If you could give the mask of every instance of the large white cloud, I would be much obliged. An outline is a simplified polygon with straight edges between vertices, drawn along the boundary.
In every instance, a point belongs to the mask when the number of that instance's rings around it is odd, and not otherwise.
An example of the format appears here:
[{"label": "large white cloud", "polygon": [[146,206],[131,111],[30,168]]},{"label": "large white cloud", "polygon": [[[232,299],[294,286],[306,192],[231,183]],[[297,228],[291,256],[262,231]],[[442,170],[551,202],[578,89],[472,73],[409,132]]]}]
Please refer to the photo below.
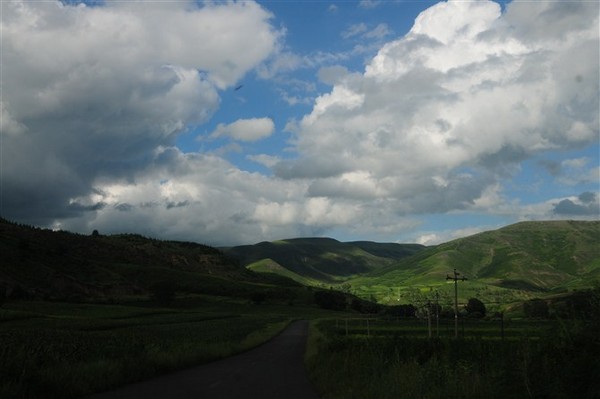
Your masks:
[{"label": "large white cloud", "polygon": [[260,140],[270,136],[274,132],[275,128],[274,122],[269,118],[264,117],[262,118],[238,119],[238,120],[229,124],[219,124],[216,129],[212,132],[211,137],[215,138],[224,136],[229,137],[235,140],[244,141],[251,141],[249,142]]},{"label": "large white cloud", "polygon": [[131,182],[137,171],[152,161],[152,152],[159,146],[173,143],[176,136],[190,127],[206,122],[219,106],[219,90],[232,86],[245,74],[266,59],[278,45],[282,34],[271,26],[272,15],[253,1],[197,4],[193,2],[144,3],[112,1],[97,7],[50,2],[2,1],[2,105],[3,163],[3,214],[9,217],[42,223],[76,214],[77,209],[69,205],[69,198],[89,194],[98,178],[127,179]]},{"label": "large white cloud", "polygon": [[[534,3],[510,3],[504,15],[497,3],[486,1],[471,2],[451,1],[438,4],[421,13],[407,36],[386,44],[366,67],[365,72],[345,75],[329,92],[317,98],[313,110],[294,126],[294,143],[299,155],[297,162],[284,161],[273,169],[285,179],[314,179],[308,194],[313,197],[366,196],[395,200],[394,210],[402,214],[440,212],[473,208],[489,187],[516,171],[519,162],[543,151],[579,148],[598,141],[598,128],[598,3],[563,4],[554,2]],[[550,22],[559,24],[560,29],[548,28],[548,34],[543,33]],[[315,172],[315,163],[307,160],[321,160],[321,167]],[[362,176],[358,180],[347,176]]]},{"label": "large white cloud", "polygon": [[[281,33],[271,27],[271,15],[251,1],[197,5],[179,2],[153,3],[110,2],[100,7],[67,6],[48,2],[3,2],[3,96],[1,105],[3,144],[3,216],[80,231],[135,231],[158,237],[195,240],[213,244],[246,243],[285,237],[318,235],[342,229],[354,237],[395,237],[399,231],[419,228],[418,213],[474,212],[530,218],[566,215],[570,212],[586,218],[596,204],[586,192],[527,205],[505,197],[501,183],[518,171],[520,162],[545,151],[581,148],[598,141],[598,3],[511,2],[503,14],[496,2],[443,2],[423,12],[407,35],[384,45],[361,73],[343,70],[332,79],[330,70],[323,70],[320,76],[334,87],[316,99],[312,112],[289,126],[295,158],[256,153],[250,158],[272,168],[273,176],[242,171],[216,154],[185,154],[173,146],[176,136],[191,126],[205,123],[219,106],[219,90],[233,86],[243,75],[282,49]],[[258,140],[274,133],[270,118],[246,119],[218,127],[214,134],[244,141]],[[546,166],[571,182],[598,178],[593,165],[573,162]]]}]

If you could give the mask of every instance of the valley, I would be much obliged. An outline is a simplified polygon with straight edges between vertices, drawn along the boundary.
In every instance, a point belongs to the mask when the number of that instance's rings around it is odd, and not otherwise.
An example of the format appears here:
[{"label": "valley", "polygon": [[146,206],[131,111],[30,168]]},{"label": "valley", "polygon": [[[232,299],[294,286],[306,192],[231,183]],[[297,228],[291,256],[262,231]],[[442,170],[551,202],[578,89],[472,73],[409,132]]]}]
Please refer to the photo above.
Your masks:
[{"label": "valley", "polygon": [[[600,391],[590,386],[595,370],[593,365],[600,343],[594,331],[600,319],[600,257],[598,243],[600,222],[527,222],[429,247],[412,244],[357,242],[344,243],[328,238],[299,238],[231,248],[215,248],[196,243],[158,240],[133,234],[103,235],[97,232],[87,235],[41,229],[0,219],[0,397],[77,398],[247,351],[274,337],[294,320],[309,320],[310,326],[305,362],[312,383],[323,397],[443,397],[454,388],[453,379],[477,376],[455,392],[457,396],[470,397],[534,394],[591,397]],[[454,282],[447,279],[456,268],[466,280],[457,282],[460,334],[454,323]],[[486,307],[474,312],[467,307],[475,297]],[[471,349],[457,351],[452,344],[457,339]],[[577,375],[581,385],[569,385],[569,376]],[[458,371],[451,368],[457,358],[465,368]],[[507,366],[517,361],[524,368],[516,370]],[[421,384],[435,374],[435,384]],[[545,375],[552,375],[553,384],[549,387]]]}]

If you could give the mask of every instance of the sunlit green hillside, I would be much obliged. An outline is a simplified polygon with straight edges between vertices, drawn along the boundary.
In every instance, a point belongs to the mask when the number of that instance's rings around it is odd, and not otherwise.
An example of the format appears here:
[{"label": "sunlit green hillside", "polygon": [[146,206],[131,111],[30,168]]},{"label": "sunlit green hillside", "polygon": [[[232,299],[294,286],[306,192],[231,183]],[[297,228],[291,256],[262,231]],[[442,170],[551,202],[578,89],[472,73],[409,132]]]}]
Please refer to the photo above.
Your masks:
[{"label": "sunlit green hillside", "polygon": [[525,222],[459,239],[426,249],[410,257],[350,281],[357,290],[378,296],[393,296],[394,291],[405,287],[420,288],[447,286],[447,275],[456,269],[470,281],[464,285],[465,289],[480,289],[496,290],[500,288],[539,293],[589,287],[596,281],[600,280],[600,222],[553,221],[549,222]]},{"label": "sunlit green hillside", "polygon": [[225,251],[253,271],[279,274],[305,284],[317,285],[324,284],[384,303],[410,302],[415,291],[426,293],[434,290],[445,296],[452,295],[452,286],[446,278],[455,269],[468,279],[468,284],[462,284],[461,297],[475,296],[483,297],[490,301],[504,302],[546,293],[554,293],[592,286],[600,277],[600,222],[568,221],[546,221],[542,222],[523,222],[430,247],[413,244],[388,244],[368,242],[342,242],[324,238],[311,238],[287,240],[231,248]]}]

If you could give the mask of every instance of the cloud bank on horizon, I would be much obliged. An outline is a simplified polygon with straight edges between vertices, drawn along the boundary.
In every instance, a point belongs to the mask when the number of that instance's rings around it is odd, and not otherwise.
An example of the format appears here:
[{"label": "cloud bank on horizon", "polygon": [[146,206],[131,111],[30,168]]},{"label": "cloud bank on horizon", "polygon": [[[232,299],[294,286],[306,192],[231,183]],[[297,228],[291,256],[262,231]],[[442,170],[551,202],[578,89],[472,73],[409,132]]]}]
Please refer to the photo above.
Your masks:
[{"label": "cloud bank on horizon", "polygon": [[[340,40],[377,40],[378,48],[358,71],[343,64],[349,54],[322,54],[310,60],[295,53],[286,42],[287,30],[268,6],[251,1],[143,3],[110,1],[97,5],[15,1],[2,3],[1,216],[22,222],[82,232],[136,232],[160,238],[192,240],[220,246],[299,236],[331,235],[340,238],[431,243],[491,227],[490,223],[548,219],[599,220],[599,4],[594,2],[511,2],[503,8],[493,1],[441,2],[421,11],[406,34],[397,34],[385,23],[353,24],[339,31]],[[310,97],[311,109],[281,121],[274,115],[227,115],[227,119],[217,120],[227,93],[244,93],[243,80],[267,81],[276,88],[285,80],[314,93],[317,82],[326,88]],[[224,156],[227,150],[243,154],[249,146],[289,134],[285,148],[246,155],[246,160],[264,168],[251,170]],[[185,134],[198,135],[196,142],[229,141],[227,149],[189,150],[176,143]],[[435,219],[446,217],[474,220],[471,225],[431,227]],[[309,84],[288,78],[295,70],[313,68],[315,82]],[[356,7],[366,13],[380,6],[379,2],[362,2]],[[297,104],[282,90],[276,90],[287,108]],[[324,13],[337,13],[342,5],[324,4]]]}]

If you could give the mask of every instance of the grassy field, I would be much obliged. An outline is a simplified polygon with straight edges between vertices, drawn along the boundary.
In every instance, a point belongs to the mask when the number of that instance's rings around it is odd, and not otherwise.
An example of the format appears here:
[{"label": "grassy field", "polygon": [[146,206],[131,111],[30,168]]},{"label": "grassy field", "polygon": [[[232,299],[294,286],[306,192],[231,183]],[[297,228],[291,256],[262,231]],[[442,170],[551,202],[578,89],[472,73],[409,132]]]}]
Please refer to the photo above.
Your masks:
[{"label": "grassy field", "polygon": [[[433,317],[429,326],[427,319],[412,318],[408,319],[384,317],[365,317],[355,314],[348,317],[341,317],[319,321],[318,328],[323,331],[329,336],[364,338],[373,337],[377,338],[386,337],[399,337],[424,338],[430,337],[449,338],[454,338],[455,329],[454,319],[442,318],[436,321]],[[557,320],[497,319],[490,319],[482,320],[476,319],[460,318],[458,324],[458,337],[466,339],[486,339],[493,340],[538,339],[558,327]]]},{"label": "grassy field", "polygon": [[227,356],[256,346],[278,333],[293,319],[303,318],[312,320],[306,359],[310,377],[323,398],[504,398],[508,397],[593,398],[600,394],[600,386],[595,376],[600,375],[600,340],[598,320],[528,320],[504,319],[503,331],[499,320],[461,320],[458,339],[454,339],[454,325],[452,319],[441,319],[439,325],[433,320],[429,339],[428,323],[422,320],[362,316],[356,313],[327,311],[299,305],[254,304],[249,301],[203,296],[178,297],[170,307],[159,307],[147,299],[133,298],[118,305],[23,301],[8,301],[0,310],[0,398],[75,398]]},{"label": "grassy field", "polygon": [[[323,320],[313,322],[306,359],[313,380],[325,398],[558,397],[600,397],[600,360],[600,295],[585,293],[600,277],[597,240],[600,222],[556,222],[522,223],[432,247],[362,242],[340,243],[331,239],[294,239],[228,249],[226,253],[200,244],[157,240],[136,235],[86,236],[19,225],[0,219],[0,398],[74,398],[230,355],[258,345],[279,332],[293,319]],[[454,328],[451,318],[432,325],[431,339],[425,322],[416,319],[397,321],[382,318],[395,313],[379,305],[413,304],[421,315],[428,303],[439,304],[443,314],[453,313],[454,284],[446,278],[455,266],[469,280],[459,282],[458,302],[460,311],[471,297],[484,302],[488,316],[501,312],[505,316],[504,333],[498,319],[460,323],[459,340],[454,340]],[[554,322],[526,322],[513,320],[526,314],[524,300],[543,298],[548,308],[545,317],[556,317]],[[329,309],[353,309],[354,314],[316,309],[317,304]],[[361,318],[359,311],[379,314],[378,320]],[[229,257],[236,251],[243,252],[239,263]],[[247,259],[255,263],[246,269]],[[329,287],[345,292],[335,294]]]},{"label": "grassy field", "polygon": [[0,308],[0,398],[75,398],[177,369],[202,363],[243,351],[262,343],[282,330],[297,314],[309,316],[323,314],[317,310],[289,306],[255,305],[245,302],[219,301],[206,297],[190,297],[177,300],[171,308],[151,307],[147,300],[122,305],[74,304],[51,302],[11,301]]},{"label": "grassy field", "polygon": [[323,398],[508,398],[600,398],[600,385],[596,377],[600,374],[598,325],[584,322],[536,321],[513,320],[508,322],[502,339],[497,321],[471,321],[460,328],[459,339],[453,339],[453,328],[448,331],[444,328],[438,337],[434,327],[433,337],[429,338],[427,324],[416,320],[387,321],[380,319],[350,319],[337,318],[312,323],[306,360],[311,377]]}]

